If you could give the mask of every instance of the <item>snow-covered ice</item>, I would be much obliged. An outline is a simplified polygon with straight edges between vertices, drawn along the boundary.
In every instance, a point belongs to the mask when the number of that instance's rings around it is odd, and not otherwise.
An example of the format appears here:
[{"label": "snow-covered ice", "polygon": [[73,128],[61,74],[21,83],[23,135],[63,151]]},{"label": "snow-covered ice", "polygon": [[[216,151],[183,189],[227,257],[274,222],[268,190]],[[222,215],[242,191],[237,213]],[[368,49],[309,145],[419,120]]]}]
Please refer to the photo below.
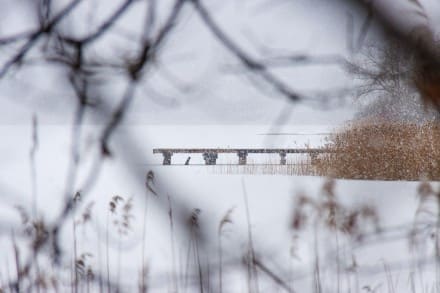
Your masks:
[{"label": "snow-covered ice", "polygon": [[[226,226],[222,238],[225,265],[224,292],[242,292],[247,290],[246,274],[241,264],[248,245],[248,225],[246,216],[245,193],[247,196],[251,231],[256,253],[262,262],[297,292],[310,292],[313,286],[315,257],[318,250],[321,271],[320,276],[324,292],[336,292],[338,284],[342,293],[348,288],[378,288],[376,292],[390,292],[390,286],[397,292],[411,292],[412,280],[417,288],[434,285],[435,266],[416,261],[427,255],[432,257],[434,240],[426,227],[421,236],[426,249],[410,250],[408,234],[413,226],[420,200],[417,192],[420,182],[335,180],[335,195],[342,205],[355,208],[367,204],[376,208],[379,216],[382,233],[366,237],[363,242],[350,241],[344,233],[338,232],[338,249],[335,249],[335,232],[319,226],[315,236],[312,221],[305,231],[293,231],[291,224],[297,196],[306,195],[315,199],[323,198],[323,186],[328,179],[319,177],[271,175],[237,175],[217,174],[208,171],[209,166],[160,166],[161,156],[152,154],[152,147],[301,147],[305,144],[317,146],[325,143],[324,134],[332,131],[333,127],[324,126],[294,127],[272,130],[267,127],[249,126],[205,126],[201,127],[138,126],[121,128],[110,145],[114,156],[106,162],[99,178],[93,187],[84,197],[82,206],[74,218],[79,221],[86,206],[93,201],[91,222],[85,225],[77,224],[78,255],[88,252],[94,256],[87,260],[94,267],[105,268],[106,232],[109,228],[110,276],[117,278],[119,261],[121,266],[119,278],[127,292],[137,286],[139,270],[142,264],[143,234],[145,230],[145,261],[148,265],[150,290],[160,292],[172,289],[170,273],[173,269],[171,248],[175,248],[176,266],[179,274],[188,273],[187,263],[189,238],[185,236],[182,221],[190,216],[192,209],[200,209],[199,224],[202,235],[201,261],[204,266],[211,261],[211,270],[216,271],[218,240],[218,225],[227,211],[232,208],[231,223]],[[31,128],[22,126],[0,127],[3,139],[1,155],[2,225],[9,230],[20,223],[19,215],[13,207],[19,205],[31,209],[31,183],[29,153],[31,145]],[[39,131],[39,145],[36,155],[38,207],[40,216],[49,221],[55,219],[62,206],[69,155],[70,128],[63,126],[40,126]],[[112,226],[121,214],[113,215],[108,212],[109,201],[115,194],[134,201],[127,235],[122,235]],[[76,187],[80,188],[90,165],[86,162],[94,156],[97,127],[85,127],[79,178]],[[65,266],[70,264],[73,241],[71,224],[62,233]],[[281,291],[281,286],[259,271],[259,285],[262,292]],[[13,264],[9,233],[4,233],[0,258]],[[168,195],[175,210],[176,229],[172,242],[168,216]],[[151,187],[158,192],[157,197],[145,189],[145,176],[150,169],[155,173]],[[425,213],[423,220],[435,224],[436,202],[431,202],[425,210],[433,210],[433,216]],[[356,262],[355,272],[345,273]],[[146,202],[148,206],[145,227],[144,218]],[[179,279],[179,286],[183,286],[184,277]],[[284,135],[261,135],[270,132]],[[371,227],[366,227],[366,233],[372,233]],[[211,285],[216,286],[217,280],[211,280]],[[135,148],[127,147],[134,142]],[[313,210],[308,216],[314,217]],[[314,248],[315,240],[319,248]]]}]

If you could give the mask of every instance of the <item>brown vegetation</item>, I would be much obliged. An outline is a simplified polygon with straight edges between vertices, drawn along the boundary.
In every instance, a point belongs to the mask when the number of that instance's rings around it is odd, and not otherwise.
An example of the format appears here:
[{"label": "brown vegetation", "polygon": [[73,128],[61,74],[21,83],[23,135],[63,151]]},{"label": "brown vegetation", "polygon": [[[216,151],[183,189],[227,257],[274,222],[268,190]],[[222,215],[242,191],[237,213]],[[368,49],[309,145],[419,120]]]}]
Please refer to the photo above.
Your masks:
[{"label": "brown vegetation", "polygon": [[262,163],[255,163],[250,160],[247,165],[239,165],[235,163],[213,165],[212,167],[208,170],[214,174],[219,174],[234,175],[238,174],[259,175],[279,175],[302,176],[322,176],[312,163],[310,158],[306,156],[287,158],[287,164],[285,165],[280,164],[278,160],[267,160]]},{"label": "brown vegetation", "polygon": [[432,122],[421,124],[399,123],[361,121],[352,123],[336,133],[329,137],[329,142],[327,146],[332,152],[319,158],[316,164],[321,173],[330,175],[339,178],[362,179],[397,180],[436,180],[440,179],[440,149],[436,146],[440,145],[440,124]]}]

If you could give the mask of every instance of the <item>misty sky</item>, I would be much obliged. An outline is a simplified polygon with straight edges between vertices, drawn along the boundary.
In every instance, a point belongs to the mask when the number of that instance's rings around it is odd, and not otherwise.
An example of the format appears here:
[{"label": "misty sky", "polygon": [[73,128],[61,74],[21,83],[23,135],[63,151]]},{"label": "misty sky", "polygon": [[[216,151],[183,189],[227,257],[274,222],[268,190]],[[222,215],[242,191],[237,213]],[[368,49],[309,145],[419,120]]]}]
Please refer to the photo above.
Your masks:
[{"label": "misty sky", "polygon": [[[287,64],[274,68],[273,72],[293,89],[306,97],[302,102],[292,104],[275,92],[264,82],[244,69],[237,60],[210,33],[190,5],[186,9],[175,32],[171,35],[156,62],[156,66],[147,72],[143,83],[138,87],[136,99],[127,118],[127,123],[152,124],[271,124],[278,119],[282,110],[290,116],[281,122],[291,124],[338,124],[353,117],[356,107],[350,99],[344,98],[340,91],[354,89],[355,84],[352,78],[345,73],[341,64],[319,65],[293,65]],[[254,1],[205,1],[216,20],[240,46],[254,56],[262,59],[296,54],[323,55],[336,55],[349,58],[347,24],[350,13],[355,19],[353,30],[356,38],[365,15],[357,14],[353,7],[342,5],[340,0]],[[35,112],[44,123],[70,123],[76,98],[63,77],[63,70],[55,66],[47,67],[38,64],[12,71],[0,84],[0,92],[2,99],[0,110],[0,122],[4,124],[28,123]],[[121,58],[133,53],[145,8],[137,3],[113,29],[111,35],[95,47],[95,57],[109,60],[115,57]],[[94,28],[119,5],[120,1],[89,1],[90,5],[83,5],[81,10],[62,23],[64,30],[77,35],[85,34]],[[25,30],[33,25],[27,9],[16,10],[14,1],[6,1],[10,4],[1,12],[0,35],[7,36]],[[411,18],[411,6],[400,5],[403,1],[383,1],[384,5],[401,16],[395,20],[410,28],[421,21],[415,17]],[[125,81],[119,76],[106,76],[106,82],[101,86],[105,96],[100,98],[117,102]],[[426,0],[422,1],[430,18],[431,27],[436,28],[440,15],[438,2]],[[380,41],[376,26],[369,29],[365,45]],[[160,2],[160,16],[166,15],[169,8],[167,1]],[[2,49],[4,61],[14,48]],[[313,101],[325,95],[329,104]],[[28,60],[39,56],[38,51],[29,55]],[[21,5],[26,6],[26,1],[22,0]]]}]

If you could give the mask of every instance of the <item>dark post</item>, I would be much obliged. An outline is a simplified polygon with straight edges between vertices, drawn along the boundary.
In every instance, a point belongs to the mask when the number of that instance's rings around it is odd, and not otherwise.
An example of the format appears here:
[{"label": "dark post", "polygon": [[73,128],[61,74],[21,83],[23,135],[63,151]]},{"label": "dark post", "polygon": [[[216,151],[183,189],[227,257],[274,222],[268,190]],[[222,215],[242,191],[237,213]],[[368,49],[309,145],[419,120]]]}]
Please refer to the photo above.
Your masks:
[{"label": "dark post", "polygon": [[318,156],[318,153],[312,153],[314,152],[310,153],[311,159],[311,163],[312,165],[316,164]]},{"label": "dark post", "polygon": [[206,165],[215,165],[216,163],[217,157],[218,159],[218,154],[215,152],[211,152],[213,151],[209,152],[203,153],[203,157]]},{"label": "dark post", "polygon": [[171,158],[173,154],[173,153],[168,151],[164,151],[163,153],[162,151],[163,159],[163,165],[171,165]]},{"label": "dark post", "polygon": [[284,151],[282,151],[279,153],[280,157],[280,164],[282,165],[286,165],[286,152]]},{"label": "dark post", "polygon": [[246,151],[241,150],[237,152],[239,159],[239,165],[246,165],[248,152]]}]

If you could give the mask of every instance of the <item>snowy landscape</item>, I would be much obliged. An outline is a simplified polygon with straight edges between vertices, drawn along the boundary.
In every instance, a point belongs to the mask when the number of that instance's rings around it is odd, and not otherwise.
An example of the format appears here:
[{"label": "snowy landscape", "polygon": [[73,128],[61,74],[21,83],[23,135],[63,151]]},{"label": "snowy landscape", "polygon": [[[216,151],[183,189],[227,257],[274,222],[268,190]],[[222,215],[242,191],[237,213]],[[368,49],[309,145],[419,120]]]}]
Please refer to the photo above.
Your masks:
[{"label": "snowy landscape", "polygon": [[0,292],[107,292],[227,293],[231,292],[396,293],[440,293],[440,2],[433,0],[299,0],[295,1],[275,0],[3,0],[0,7]]},{"label": "snowy landscape", "polygon": [[[293,148],[305,145],[320,146],[325,143],[325,135],[334,130],[334,126],[283,127],[277,130],[281,137],[267,140],[268,126],[196,126],[122,127],[114,152],[124,154],[127,137],[132,136],[143,151],[144,161],[126,164],[126,158],[114,157],[84,199],[78,200],[79,208],[63,231],[62,250],[74,252],[80,263],[71,257],[63,257],[61,264],[65,269],[60,280],[60,272],[48,269],[47,274],[57,278],[57,290],[62,290],[75,276],[72,266],[82,280],[78,290],[99,290],[107,285],[106,275],[125,291],[136,290],[142,282],[141,273],[146,270],[145,281],[152,292],[197,290],[201,277],[206,290],[220,290],[219,267],[223,271],[221,281],[223,292],[241,292],[250,289],[265,292],[312,292],[318,285],[323,292],[418,292],[415,288],[429,292],[437,291],[435,252],[437,209],[435,193],[424,190],[420,182],[349,180],[331,180],[324,177],[271,174],[229,174],[215,171],[214,166],[205,166],[201,158],[192,165],[184,166],[176,159],[176,165],[162,166],[161,155],[152,155],[152,147],[212,147],[220,145],[230,147],[272,147]],[[3,146],[2,184],[7,192],[2,204],[3,226],[22,227],[11,231],[15,238],[5,235],[1,257],[5,266],[1,268],[2,284],[6,283],[15,276],[13,246],[20,242],[20,231],[28,224],[23,222],[23,211],[32,211],[32,200],[24,198],[31,184],[19,184],[32,181],[29,158],[32,141],[32,127],[12,127],[1,128],[1,135],[10,138],[8,145]],[[34,161],[37,176],[36,195],[40,217],[49,222],[56,218],[63,203],[62,198],[55,199],[52,194],[62,194],[65,182],[54,180],[67,169],[68,161],[69,130],[59,126],[45,126],[38,129],[40,142]],[[329,211],[324,208],[330,199],[338,205],[335,228],[328,223]],[[352,230],[343,227],[353,211],[371,211],[360,216]],[[185,221],[189,221],[194,212],[197,220],[196,232],[186,233]],[[98,127],[85,127],[84,132],[91,146]],[[255,254],[256,262],[249,277],[249,244]],[[103,276],[102,284],[88,279],[88,269],[96,276]],[[173,216],[175,227],[170,225],[169,208],[175,208]],[[297,210],[305,197],[315,204],[303,204],[304,210]],[[84,156],[89,156],[94,151],[85,144]],[[114,212],[108,211],[118,195]],[[300,213],[303,224],[294,223]],[[79,166],[86,174],[89,166]],[[154,179],[148,179],[148,174],[154,174]],[[52,136],[50,141],[43,138],[48,135]],[[223,257],[219,261],[219,249]]]}]

